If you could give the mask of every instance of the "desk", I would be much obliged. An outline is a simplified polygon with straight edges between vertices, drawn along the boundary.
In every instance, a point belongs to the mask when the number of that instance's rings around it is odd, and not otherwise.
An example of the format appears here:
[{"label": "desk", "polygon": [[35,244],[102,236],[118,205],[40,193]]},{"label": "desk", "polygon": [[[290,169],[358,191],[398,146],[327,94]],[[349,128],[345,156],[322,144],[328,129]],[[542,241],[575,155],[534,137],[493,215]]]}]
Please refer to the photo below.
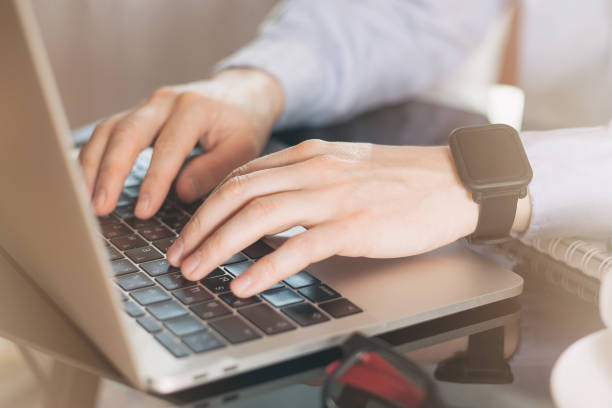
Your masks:
[{"label": "desk", "polygon": [[[552,365],[563,349],[579,338],[602,327],[596,306],[571,295],[535,275],[526,276],[525,292],[516,299],[501,302],[386,334],[381,336],[416,361],[435,378],[444,400],[452,407],[551,407],[548,382]],[[1,286],[0,335],[20,345],[26,359],[30,359],[32,348],[52,357],[54,366],[51,377],[40,376],[41,385],[52,391],[47,396],[47,405],[61,407],[88,406],[97,401],[99,406],[180,406],[209,407],[222,405],[229,407],[319,407],[320,393],[319,381],[326,365],[338,356],[338,350],[330,349],[302,358],[168,396],[151,396],[129,388],[121,377],[96,349],[45,296],[38,287],[22,275],[6,256],[0,256]],[[332,140],[376,141],[388,144],[442,144],[453,127],[483,123],[481,116],[427,104],[413,102],[368,114],[346,124],[324,128],[278,133],[268,149],[274,150],[283,145],[314,137]],[[479,368],[486,368],[494,375],[477,376]],[[471,375],[465,375],[467,363],[471,369]],[[518,272],[526,270],[523,263]]]}]

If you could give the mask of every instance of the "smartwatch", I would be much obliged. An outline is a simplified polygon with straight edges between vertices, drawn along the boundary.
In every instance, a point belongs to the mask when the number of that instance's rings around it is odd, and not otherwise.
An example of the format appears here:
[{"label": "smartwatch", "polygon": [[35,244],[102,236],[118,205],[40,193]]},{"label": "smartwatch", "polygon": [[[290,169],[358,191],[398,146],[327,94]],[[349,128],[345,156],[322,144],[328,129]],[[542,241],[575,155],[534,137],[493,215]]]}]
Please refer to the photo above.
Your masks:
[{"label": "smartwatch", "polygon": [[527,187],[532,178],[532,170],[517,131],[509,126],[501,124],[457,128],[449,135],[449,145],[459,177],[466,189],[471,192],[473,200],[479,204],[479,216],[476,229],[467,239],[471,244],[493,244],[503,242],[510,239],[510,233],[515,217],[518,199],[527,196]]}]

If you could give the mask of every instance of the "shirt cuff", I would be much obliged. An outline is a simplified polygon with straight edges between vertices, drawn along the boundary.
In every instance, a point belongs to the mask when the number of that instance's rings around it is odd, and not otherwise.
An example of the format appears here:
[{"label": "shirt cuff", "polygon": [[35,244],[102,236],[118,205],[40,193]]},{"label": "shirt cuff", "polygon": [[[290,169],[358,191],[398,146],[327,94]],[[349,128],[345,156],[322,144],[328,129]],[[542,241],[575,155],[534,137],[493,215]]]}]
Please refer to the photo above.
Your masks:
[{"label": "shirt cuff", "polygon": [[524,132],[520,135],[533,170],[533,178],[529,188],[532,208],[530,224],[527,230],[520,238],[526,242],[536,238],[555,237],[586,236],[594,238],[605,238],[612,230],[612,192],[609,181],[612,152],[612,138],[609,127],[593,127],[537,132]]}]

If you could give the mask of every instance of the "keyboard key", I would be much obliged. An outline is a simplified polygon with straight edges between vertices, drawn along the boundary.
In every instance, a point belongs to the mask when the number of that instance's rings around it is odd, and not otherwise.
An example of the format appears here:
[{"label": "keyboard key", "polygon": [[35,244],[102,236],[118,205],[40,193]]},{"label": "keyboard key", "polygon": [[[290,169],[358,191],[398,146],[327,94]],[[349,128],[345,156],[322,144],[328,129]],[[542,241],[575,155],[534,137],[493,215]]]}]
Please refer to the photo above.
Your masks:
[{"label": "keyboard key", "polygon": [[171,332],[177,336],[181,337],[201,331],[205,331],[205,326],[192,316],[187,316],[182,318],[171,320],[164,323],[164,324]]},{"label": "keyboard key", "polygon": [[214,277],[218,276],[222,276],[226,274],[224,270],[220,268],[215,268],[215,270],[214,270],[207,275],[206,278]]},{"label": "keyboard key", "polygon": [[133,274],[122,275],[116,278],[115,279],[116,283],[124,290],[129,291],[146,287],[154,285],[154,282],[143,273],[142,272],[132,273]]},{"label": "keyboard key", "polygon": [[261,302],[258,296],[254,296],[247,298],[240,298],[236,297],[233,293],[229,292],[224,294],[219,295],[219,299],[220,298],[229,305],[234,308],[239,308],[257,303]]},{"label": "keyboard key", "polygon": [[278,289],[286,287],[282,282],[278,282],[272,286],[268,289],[265,291],[275,290],[273,289]]},{"label": "keyboard key", "polygon": [[281,307],[296,303],[302,302],[304,299],[300,296],[291,290],[287,288],[282,288],[278,289],[269,290],[261,294],[261,298],[262,297],[276,307]]},{"label": "keyboard key", "polygon": [[110,223],[101,226],[102,233],[105,238],[110,239],[118,237],[132,234],[132,231],[126,226],[122,224],[118,223]]},{"label": "keyboard key", "polygon": [[129,205],[120,206],[115,209],[113,213],[120,218],[125,219],[134,217],[134,211],[135,205],[133,204],[127,204]]},{"label": "keyboard key", "polygon": [[194,286],[192,287],[176,290],[172,292],[174,296],[178,298],[183,304],[188,305],[209,300],[213,298],[213,297],[207,290],[200,286]]},{"label": "keyboard key", "polygon": [[173,290],[196,285],[197,282],[190,281],[184,278],[180,272],[178,273],[173,273],[166,275],[161,276],[156,278],[156,281],[162,285],[166,289],[171,291]]},{"label": "keyboard key", "polygon": [[128,301],[124,302],[123,305],[125,311],[132,317],[137,317],[142,316],[145,314],[143,310],[138,307],[134,302],[128,300]]},{"label": "keyboard key", "polygon": [[242,251],[244,253],[250,257],[254,259],[258,259],[272,252],[275,250],[260,240],[256,242]]},{"label": "keyboard key", "polygon": [[134,198],[138,197],[140,186],[138,185],[134,185],[136,186],[130,186],[123,189],[123,194],[128,197],[133,198]]},{"label": "keyboard key", "polygon": [[162,326],[155,320],[152,317],[148,316],[145,316],[138,318],[137,321],[142,327],[150,333],[154,333],[158,332],[162,330]]},{"label": "keyboard key", "polygon": [[147,246],[147,242],[140,237],[136,235],[129,235],[125,236],[112,239],[111,242],[118,248],[123,251],[131,249],[136,248]]},{"label": "keyboard key", "polygon": [[133,262],[137,263],[141,263],[154,260],[163,258],[163,256],[156,250],[152,247],[148,246],[147,247],[137,248],[125,251],[125,255],[130,258]]},{"label": "keyboard key", "polygon": [[201,205],[204,201],[200,199],[188,204],[189,203],[178,202],[178,206],[191,215],[193,215]]},{"label": "keyboard key", "polygon": [[362,309],[361,309],[346,299],[342,298],[327,302],[319,305],[323,310],[335,318],[339,318],[350,315],[362,312]]},{"label": "keyboard key", "polygon": [[123,206],[131,204],[133,204],[135,200],[132,198],[122,193],[121,193],[118,199],[116,206]]},{"label": "keyboard key", "polygon": [[107,249],[107,252],[109,260],[112,261],[123,258],[123,255],[115,249],[112,247],[109,246],[105,249]]},{"label": "keyboard key", "polygon": [[233,256],[221,264],[222,265],[227,265],[236,263],[244,261],[248,260],[247,259],[241,252],[234,254]]},{"label": "keyboard key", "polygon": [[224,266],[224,269],[228,271],[229,273],[235,277],[239,276],[241,274],[249,268],[254,263],[251,261],[244,261],[246,262],[242,262]]},{"label": "keyboard key", "polygon": [[295,326],[266,304],[260,304],[255,306],[241,309],[239,312],[241,314],[266,334],[271,335],[295,329]]},{"label": "keyboard key", "polygon": [[111,262],[111,263],[113,270],[115,276],[139,271],[137,267],[130,262],[129,260],[125,259],[120,259],[122,260],[118,260]]},{"label": "keyboard key", "polygon": [[229,341],[234,344],[241,343],[262,337],[257,333],[241,319],[237,316],[230,316],[221,319],[215,320],[209,323],[210,325]]},{"label": "keyboard key", "polygon": [[106,216],[98,216],[98,222],[100,225],[104,225],[112,223],[117,223],[119,222],[116,217],[115,217],[111,214],[110,214]]},{"label": "keyboard key", "polygon": [[135,291],[130,294],[140,305],[146,306],[151,304],[169,300],[170,296],[159,287],[152,287]]},{"label": "keyboard key", "polygon": [[124,220],[125,222],[133,228],[137,230],[139,230],[149,228],[153,228],[161,225],[160,222],[152,218],[146,219],[140,219],[135,217],[131,217]]},{"label": "keyboard key", "polygon": [[214,334],[209,331],[206,331],[187,336],[182,339],[185,344],[195,353],[200,353],[217,349],[225,346]]},{"label": "keyboard key", "polygon": [[329,300],[340,297],[340,294],[335,291],[324,284],[321,285],[305,287],[298,290],[299,293],[306,297],[310,300],[315,303],[323,302]]},{"label": "keyboard key", "polygon": [[301,303],[290,306],[281,309],[282,311],[295,321],[302,326],[307,326],[316,324],[324,322],[330,319],[327,317],[312,305],[308,303]]},{"label": "keyboard key", "polygon": [[190,307],[191,311],[195,313],[199,317],[204,320],[208,320],[231,313],[231,310],[225,306],[218,300],[215,300],[207,302],[198,304]]},{"label": "keyboard key", "polygon": [[153,277],[154,277],[166,274],[172,272],[181,272],[178,268],[171,266],[165,258],[145,263],[139,265],[146,273]]},{"label": "keyboard key", "polygon": [[227,292],[231,291],[230,290],[229,286],[232,279],[229,275],[222,275],[224,276],[219,276],[201,279],[201,283],[205,286],[211,291],[216,294]]},{"label": "keyboard key", "polygon": [[118,290],[117,289],[117,293],[121,301],[124,302],[128,300],[129,298],[122,292]]},{"label": "keyboard key", "polygon": [[189,220],[189,217],[183,214],[175,213],[168,216],[162,217],[162,221],[166,224],[171,228],[175,230],[182,230]]},{"label": "keyboard key", "polygon": [[174,235],[173,237],[169,238],[162,239],[157,241],[152,242],[161,252],[166,253],[170,246],[175,242],[176,238]]},{"label": "keyboard key", "polygon": [[168,351],[172,353],[175,357],[180,358],[187,356],[189,354],[186,348],[167,332],[162,332],[155,335],[156,340],[165,347]]},{"label": "keyboard key", "polygon": [[147,240],[152,241],[156,241],[165,238],[172,237],[175,235],[172,231],[165,227],[161,225],[139,229],[139,233],[144,236]]},{"label": "keyboard key", "polygon": [[173,319],[187,315],[189,313],[184,308],[174,301],[169,301],[167,302],[161,303],[149,306],[147,310],[156,318],[163,321]]},{"label": "keyboard key", "polygon": [[293,288],[296,289],[321,283],[319,280],[311,275],[305,271],[302,271],[284,280],[284,282]]}]

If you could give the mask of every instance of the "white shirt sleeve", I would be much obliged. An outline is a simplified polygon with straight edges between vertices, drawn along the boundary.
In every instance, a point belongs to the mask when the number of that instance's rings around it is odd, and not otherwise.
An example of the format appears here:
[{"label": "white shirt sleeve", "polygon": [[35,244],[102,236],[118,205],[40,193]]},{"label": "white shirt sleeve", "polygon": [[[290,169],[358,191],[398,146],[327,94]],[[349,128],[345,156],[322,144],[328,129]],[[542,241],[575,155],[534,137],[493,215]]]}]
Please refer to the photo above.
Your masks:
[{"label": "white shirt sleeve", "polygon": [[218,64],[217,70],[232,67],[257,67],[276,77],[284,89],[286,106],[276,126],[280,128],[302,125],[319,125],[337,122],[378,106],[400,102],[416,95],[457,67],[481,41],[505,4],[503,0],[463,0],[459,2],[451,0],[290,0],[277,9],[262,26],[259,38]]},{"label": "white shirt sleeve", "polygon": [[532,214],[529,227],[523,238],[528,239],[545,237],[582,236],[605,240],[612,231],[612,124],[608,126],[544,131],[522,132],[521,137],[533,171],[533,179],[529,187],[532,205]]}]

